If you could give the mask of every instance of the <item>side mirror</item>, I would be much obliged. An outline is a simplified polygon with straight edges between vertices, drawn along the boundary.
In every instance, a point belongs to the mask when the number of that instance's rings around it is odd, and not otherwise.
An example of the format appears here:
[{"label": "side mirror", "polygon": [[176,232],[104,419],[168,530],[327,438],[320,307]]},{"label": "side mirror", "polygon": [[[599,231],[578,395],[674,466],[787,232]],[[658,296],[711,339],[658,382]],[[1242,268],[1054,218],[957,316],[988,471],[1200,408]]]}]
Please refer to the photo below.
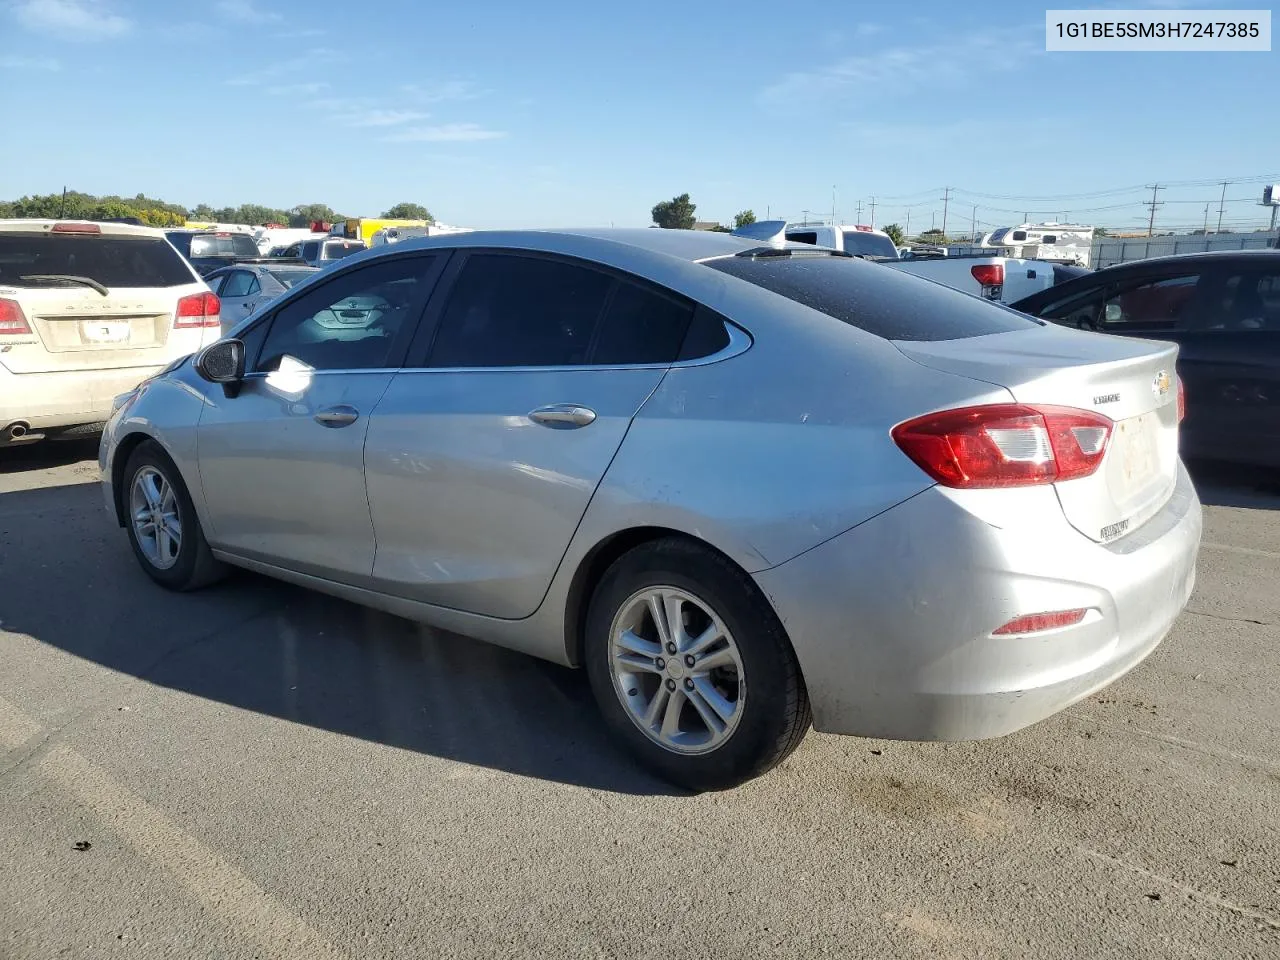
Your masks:
[{"label": "side mirror", "polygon": [[223,384],[226,395],[230,397],[238,393],[239,386],[245,374],[245,350],[243,342],[237,339],[228,339],[218,341],[205,348],[198,354],[194,364],[197,373],[204,379],[210,382]]}]

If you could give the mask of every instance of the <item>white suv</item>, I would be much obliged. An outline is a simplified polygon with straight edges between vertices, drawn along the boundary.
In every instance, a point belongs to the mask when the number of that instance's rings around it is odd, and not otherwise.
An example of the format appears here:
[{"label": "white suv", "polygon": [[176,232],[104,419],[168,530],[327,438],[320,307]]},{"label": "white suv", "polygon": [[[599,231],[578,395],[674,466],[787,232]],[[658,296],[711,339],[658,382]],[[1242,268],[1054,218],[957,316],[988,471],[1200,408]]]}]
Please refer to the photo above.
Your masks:
[{"label": "white suv", "polygon": [[113,399],[174,360],[194,352],[220,337],[220,302],[160,231],[129,224],[0,219],[0,447],[62,433],[90,432],[110,417]]}]

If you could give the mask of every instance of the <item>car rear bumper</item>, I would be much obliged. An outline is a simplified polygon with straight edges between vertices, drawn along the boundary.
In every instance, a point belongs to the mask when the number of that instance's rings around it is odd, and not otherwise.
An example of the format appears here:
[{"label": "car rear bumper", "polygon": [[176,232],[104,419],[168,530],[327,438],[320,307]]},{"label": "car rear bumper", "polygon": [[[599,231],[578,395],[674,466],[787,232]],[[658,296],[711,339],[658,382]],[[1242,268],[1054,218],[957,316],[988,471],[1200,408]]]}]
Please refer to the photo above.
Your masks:
[{"label": "car rear bumper", "polygon": [[75,370],[41,373],[12,374],[0,365],[0,430],[14,422],[25,422],[33,432],[42,430],[103,422],[110,417],[113,398],[132,389],[140,382],[162,368],[162,364],[103,370]]},{"label": "car rear bumper", "polygon": [[[796,649],[820,731],[902,740],[975,740],[1005,735],[1050,716],[1118,678],[1145,658],[1165,637],[1191,595],[1202,527],[1201,506],[1186,469],[1180,464],[1175,492],[1158,514],[1133,533],[1107,545],[1093,543],[1066,524],[1051,486],[998,494],[1023,497],[1037,523],[1027,532],[995,527],[964,507],[964,499],[936,486],[784,564],[753,575],[780,615]],[[1027,636],[992,636],[993,630],[1021,615],[1079,608],[1090,610],[1080,625]]]}]

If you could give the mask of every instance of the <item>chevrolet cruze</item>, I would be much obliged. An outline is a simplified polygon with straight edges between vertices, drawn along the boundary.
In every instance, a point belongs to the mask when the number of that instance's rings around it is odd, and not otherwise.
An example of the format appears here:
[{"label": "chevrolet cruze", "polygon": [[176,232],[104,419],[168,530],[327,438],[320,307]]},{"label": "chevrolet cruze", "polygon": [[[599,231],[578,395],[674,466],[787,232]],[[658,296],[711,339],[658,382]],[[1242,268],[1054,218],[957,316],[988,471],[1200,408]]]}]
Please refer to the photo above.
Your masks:
[{"label": "chevrolet cruze", "polygon": [[1133,668],[1159,644],[1190,597],[1201,531],[1200,503],[1177,454],[1182,405],[1175,346],[1066,329],[839,252],[712,233],[654,230],[580,232],[478,232],[414,240],[362,253],[305,281],[210,345],[118,398],[99,453],[107,503],[148,576],[176,591],[207,585],[232,564],[585,670],[608,727],[654,771],[692,789],[726,788],[769,770],[791,752],[809,729],[879,738],[954,740],[1006,735],[1061,710]]}]

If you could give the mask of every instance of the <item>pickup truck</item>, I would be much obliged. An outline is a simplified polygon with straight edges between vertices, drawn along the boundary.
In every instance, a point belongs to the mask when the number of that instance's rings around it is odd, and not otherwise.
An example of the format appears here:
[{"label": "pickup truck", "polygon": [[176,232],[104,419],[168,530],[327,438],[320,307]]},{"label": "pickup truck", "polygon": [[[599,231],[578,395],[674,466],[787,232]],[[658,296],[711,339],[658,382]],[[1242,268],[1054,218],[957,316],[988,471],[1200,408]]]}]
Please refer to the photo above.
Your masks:
[{"label": "pickup truck", "polygon": [[[252,236],[247,233],[216,231],[196,231],[179,229],[164,232],[165,237],[202,277],[217,269],[235,264],[265,263],[282,264],[279,259],[268,259],[262,256]],[[295,258],[290,263],[301,264],[302,260]]]},{"label": "pickup truck", "polygon": [[1010,303],[1054,286],[1055,274],[1052,264],[1028,259],[983,255],[948,257],[925,256],[901,258],[889,235],[865,225],[836,225],[763,221],[735,230],[734,234],[779,245],[786,242],[808,243],[840,250],[852,255],[880,262],[890,267],[993,301]]}]

